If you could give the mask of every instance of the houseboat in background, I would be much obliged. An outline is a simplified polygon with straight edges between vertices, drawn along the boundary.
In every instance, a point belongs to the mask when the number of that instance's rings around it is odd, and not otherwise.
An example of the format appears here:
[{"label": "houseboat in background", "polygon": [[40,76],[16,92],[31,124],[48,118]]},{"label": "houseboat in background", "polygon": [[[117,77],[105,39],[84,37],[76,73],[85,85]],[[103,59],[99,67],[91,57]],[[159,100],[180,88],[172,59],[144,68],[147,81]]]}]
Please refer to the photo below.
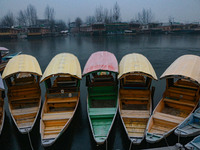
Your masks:
[{"label": "houseboat in background", "polygon": [[46,37],[51,35],[51,33],[50,28],[46,27],[29,27],[28,30],[27,36],[28,38],[41,37]]},{"label": "houseboat in background", "polygon": [[95,36],[96,35],[105,35],[106,33],[106,28],[104,23],[99,22],[99,23],[92,24],[92,34],[90,34]]},{"label": "houseboat in background", "polygon": [[19,32],[20,34],[20,30],[16,28],[12,27],[14,28],[8,27],[0,27],[0,39],[16,39],[18,34]]},{"label": "houseboat in background", "polygon": [[128,23],[124,23],[118,22],[120,23],[114,23],[106,24],[106,29],[107,35],[123,35],[125,32],[125,30],[128,30],[129,26],[129,24]]}]

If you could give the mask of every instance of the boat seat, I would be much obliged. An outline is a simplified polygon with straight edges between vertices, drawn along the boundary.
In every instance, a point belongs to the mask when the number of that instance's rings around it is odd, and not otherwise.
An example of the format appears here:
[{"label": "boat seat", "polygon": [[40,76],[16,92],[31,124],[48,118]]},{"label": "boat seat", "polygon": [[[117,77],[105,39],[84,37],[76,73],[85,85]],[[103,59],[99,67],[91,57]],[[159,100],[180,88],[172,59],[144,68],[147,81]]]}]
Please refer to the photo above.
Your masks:
[{"label": "boat seat", "polygon": [[127,95],[120,95],[120,99],[123,100],[135,100],[148,101],[149,99],[149,97],[138,97]]},{"label": "boat seat", "polygon": [[182,122],[182,120],[183,122],[185,118],[177,116],[172,115],[159,112],[156,112],[153,116],[153,118],[164,121],[169,122],[175,123],[178,124]]},{"label": "boat seat", "polygon": [[191,89],[187,89],[173,86],[169,87],[167,91],[174,93],[180,94],[183,95],[191,96],[195,97],[196,96],[196,92],[198,91]]},{"label": "boat seat", "polygon": [[48,113],[44,113],[43,117],[42,118],[43,121],[56,120],[63,120],[64,119],[65,120],[70,119],[73,115],[73,111],[68,111],[70,112],[62,112]]},{"label": "boat seat", "polygon": [[149,118],[150,117],[150,113],[149,110],[121,110],[121,116],[124,118]]},{"label": "boat seat", "polygon": [[177,104],[189,106],[194,107],[196,106],[196,102],[194,101],[187,100],[181,99],[177,100],[177,99],[168,98],[164,98],[164,102],[172,103]]},{"label": "boat seat", "polygon": [[37,107],[32,107],[28,108],[14,109],[13,108],[12,113],[14,116],[18,115],[22,115],[29,114],[38,113],[36,112],[40,109]]},{"label": "boat seat", "polygon": [[59,97],[55,98],[49,98],[47,99],[47,103],[66,103],[77,102],[78,101],[78,97],[70,97],[66,98]]},{"label": "boat seat", "polygon": [[117,110],[115,109],[117,108],[89,108],[88,111],[91,118],[103,118],[110,117],[114,116]]}]

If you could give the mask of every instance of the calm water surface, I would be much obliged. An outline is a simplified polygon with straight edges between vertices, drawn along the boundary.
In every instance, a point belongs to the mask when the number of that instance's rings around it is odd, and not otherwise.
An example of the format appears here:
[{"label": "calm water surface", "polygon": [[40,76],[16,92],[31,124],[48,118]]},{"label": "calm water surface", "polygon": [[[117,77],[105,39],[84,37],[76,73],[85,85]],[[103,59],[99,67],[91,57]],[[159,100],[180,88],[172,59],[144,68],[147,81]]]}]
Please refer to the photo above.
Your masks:
[{"label": "calm water surface", "polygon": [[[22,51],[23,54],[29,54],[36,57],[40,65],[43,73],[52,58],[57,54],[64,52],[72,53],[77,56],[80,62],[82,70],[83,70],[85,64],[90,55],[95,52],[105,50],[114,53],[119,63],[124,55],[131,53],[140,53],[147,57],[152,64],[156,72],[158,77],[160,77],[167,67],[178,57],[185,54],[191,54],[200,55],[200,35],[156,35],[154,36],[119,36],[97,37],[92,37],[74,36],[26,40],[28,39],[18,40],[0,41],[0,46],[7,47],[11,53]],[[81,82],[81,98],[79,107],[74,119],[69,127],[51,148],[47,148],[54,150],[88,150],[105,149],[106,145],[100,146],[96,146],[96,145],[92,138],[86,111],[86,104],[87,92],[85,84],[85,77]],[[6,117],[3,131],[0,137],[0,150],[27,150],[31,149],[27,135],[20,134],[11,119],[8,109],[7,98],[6,101],[5,106],[6,108]],[[130,142],[129,142],[122,125],[122,124],[118,114],[107,143],[108,150],[125,150],[129,149]],[[142,149],[162,146],[173,145],[177,142],[178,138],[173,134],[166,138],[167,142],[164,140],[156,144],[148,144],[144,140],[140,146],[133,145],[131,149]],[[45,149],[41,146],[39,130],[39,118],[38,118],[34,128],[30,134],[34,149],[37,150],[42,150]],[[160,99],[165,88],[165,80],[160,80],[158,81],[153,81],[153,85],[156,89],[155,93],[153,106],[155,107]],[[193,138],[181,138],[180,141],[183,145]],[[43,100],[44,102],[44,97],[45,89],[43,84],[41,83]]]}]

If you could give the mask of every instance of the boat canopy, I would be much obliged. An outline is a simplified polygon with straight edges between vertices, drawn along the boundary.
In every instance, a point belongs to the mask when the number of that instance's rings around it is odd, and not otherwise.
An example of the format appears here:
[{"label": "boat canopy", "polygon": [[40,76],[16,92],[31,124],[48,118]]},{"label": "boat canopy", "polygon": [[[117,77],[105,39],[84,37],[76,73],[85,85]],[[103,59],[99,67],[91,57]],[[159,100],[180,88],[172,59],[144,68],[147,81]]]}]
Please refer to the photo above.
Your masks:
[{"label": "boat canopy", "polygon": [[78,59],[75,55],[68,53],[59,53],[61,54],[57,54],[51,61],[47,67],[42,77],[40,82],[42,82],[52,77],[52,76],[61,75],[68,75],[68,74],[75,77],[76,78],[81,79],[81,69],[80,64]]},{"label": "boat canopy", "polygon": [[107,71],[111,72],[118,73],[118,63],[116,58],[115,55],[109,52],[105,51],[100,51],[93,53],[88,60],[84,68],[83,75],[84,76],[90,73],[97,71]]},{"label": "boat canopy", "polygon": [[119,67],[119,72],[118,79],[120,79],[127,75],[128,74],[132,73],[145,75],[149,77],[155,79],[153,80],[157,80],[157,77],[155,72],[151,64],[147,58],[141,54],[135,53],[131,53],[133,54],[128,54],[124,56],[120,62]]},{"label": "boat canopy", "polygon": [[173,62],[161,76],[160,78],[162,79],[163,78],[184,78],[193,81],[199,85],[200,85],[200,57],[195,55],[184,55],[180,57]]},{"label": "boat canopy", "polygon": [[10,50],[4,47],[0,47],[0,51],[7,51]]},{"label": "boat canopy", "polygon": [[29,73],[34,74],[38,76],[42,76],[42,73],[38,62],[35,57],[31,56],[32,55],[28,55],[22,54],[24,55],[19,55],[14,57],[11,59],[10,59],[5,68],[3,72],[2,78],[4,79],[9,77],[13,75],[13,74],[22,73]]}]

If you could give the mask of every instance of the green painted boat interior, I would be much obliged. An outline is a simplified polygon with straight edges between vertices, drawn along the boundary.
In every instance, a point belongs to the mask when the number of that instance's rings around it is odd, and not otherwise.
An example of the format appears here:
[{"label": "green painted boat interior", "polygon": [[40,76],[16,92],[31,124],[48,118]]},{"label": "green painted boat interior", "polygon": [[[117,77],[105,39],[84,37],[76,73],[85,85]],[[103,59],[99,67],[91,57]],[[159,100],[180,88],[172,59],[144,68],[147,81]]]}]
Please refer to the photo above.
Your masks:
[{"label": "green painted boat interior", "polygon": [[99,142],[103,142],[106,139],[113,121],[115,115],[117,111],[117,105],[118,87],[116,86],[98,86],[96,87],[88,87],[88,94],[89,92],[88,101],[88,111],[92,126],[95,139]]}]

